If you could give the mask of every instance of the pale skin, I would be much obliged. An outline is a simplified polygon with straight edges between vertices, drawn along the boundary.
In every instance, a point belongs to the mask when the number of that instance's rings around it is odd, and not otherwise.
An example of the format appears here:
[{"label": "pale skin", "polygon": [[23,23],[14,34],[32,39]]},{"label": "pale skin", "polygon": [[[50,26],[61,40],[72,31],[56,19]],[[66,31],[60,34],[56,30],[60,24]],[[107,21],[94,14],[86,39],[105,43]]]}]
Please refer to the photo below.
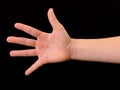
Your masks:
[{"label": "pale skin", "polygon": [[53,29],[51,33],[42,32],[42,31],[27,25],[20,23],[16,23],[15,26],[18,30],[21,30],[37,38],[35,39],[37,40],[28,38],[20,37],[10,36],[7,38],[7,42],[12,43],[13,43],[34,47],[34,49],[20,50],[13,50],[10,52],[10,56],[14,57],[23,56],[38,56],[38,58],[35,63],[28,68],[25,72],[25,75],[29,75],[40,67],[45,64],[52,63],[56,63],[63,62],[69,60],[81,60],[90,61],[101,62],[116,63],[120,63],[120,38],[119,36],[115,37],[104,38],[98,39],[74,39],[69,36],[64,27],[58,20],[56,17],[52,8],[51,7],[48,11],[48,19]]}]

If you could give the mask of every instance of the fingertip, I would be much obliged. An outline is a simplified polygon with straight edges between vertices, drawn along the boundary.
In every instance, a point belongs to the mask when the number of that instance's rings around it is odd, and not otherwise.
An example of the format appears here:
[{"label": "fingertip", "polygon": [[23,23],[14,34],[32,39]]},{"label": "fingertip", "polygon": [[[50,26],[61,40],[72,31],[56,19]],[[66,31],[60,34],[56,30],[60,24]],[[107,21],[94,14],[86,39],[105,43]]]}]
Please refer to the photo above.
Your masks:
[{"label": "fingertip", "polygon": [[29,76],[29,74],[25,72],[25,75],[28,76]]},{"label": "fingertip", "polygon": [[7,42],[12,43],[14,40],[14,36],[8,36],[6,39]]},{"label": "fingertip", "polygon": [[26,77],[27,76],[31,75],[30,74],[30,73],[27,69],[25,72]]},{"label": "fingertip", "polygon": [[6,41],[9,42],[10,38],[11,37],[7,37]]},{"label": "fingertip", "polygon": [[23,24],[18,22],[14,24],[15,29],[16,28],[20,26],[19,25]]},{"label": "fingertip", "polygon": [[19,25],[19,23],[15,23],[14,26],[14,27],[18,27],[16,26]]},{"label": "fingertip", "polygon": [[52,14],[53,10],[53,8],[49,8],[48,12],[48,16]]},{"label": "fingertip", "polygon": [[16,51],[10,51],[10,53],[9,53],[11,57],[17,57],[18,55],[17,56]]},{"label": "fingertip", "polygon": [[14,56],[14,54],[11,50],[9,54],[11,55],[9,56]]},{"label": "fingertip", "polygon": [[48,9],[53,12],[53,8]]},{"label": "fingertip", "polygon": [[49,8],[49,11],[53,11],[53,8]]}]

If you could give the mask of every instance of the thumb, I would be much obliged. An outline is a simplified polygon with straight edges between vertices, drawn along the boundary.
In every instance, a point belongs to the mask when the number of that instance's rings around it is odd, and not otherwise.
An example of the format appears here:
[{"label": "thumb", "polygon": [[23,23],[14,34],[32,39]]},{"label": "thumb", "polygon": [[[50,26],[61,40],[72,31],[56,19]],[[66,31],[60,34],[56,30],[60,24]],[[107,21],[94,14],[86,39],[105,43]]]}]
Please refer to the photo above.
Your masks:
[{"label": "thumb", "polygon": [[52,8],[51,7],[48,11],[48,19],[53,29],[56,29],[61,27],[63,25],[58,21],[57,17],[56,17],[54,12]]}]

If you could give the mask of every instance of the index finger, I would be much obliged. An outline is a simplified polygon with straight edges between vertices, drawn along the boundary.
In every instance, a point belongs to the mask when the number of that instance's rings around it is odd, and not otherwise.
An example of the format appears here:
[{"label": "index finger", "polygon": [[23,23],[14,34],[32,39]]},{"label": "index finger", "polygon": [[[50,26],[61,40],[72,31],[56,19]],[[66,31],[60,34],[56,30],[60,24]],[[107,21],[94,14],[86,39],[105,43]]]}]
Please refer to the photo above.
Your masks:
[{"label": "index finger", "polygon": [[35,37],[38,37],[42,32],[39,30],[27,25],[20,23],[16,23],[15,25],[15,29],[16,28],[25,32]]}]

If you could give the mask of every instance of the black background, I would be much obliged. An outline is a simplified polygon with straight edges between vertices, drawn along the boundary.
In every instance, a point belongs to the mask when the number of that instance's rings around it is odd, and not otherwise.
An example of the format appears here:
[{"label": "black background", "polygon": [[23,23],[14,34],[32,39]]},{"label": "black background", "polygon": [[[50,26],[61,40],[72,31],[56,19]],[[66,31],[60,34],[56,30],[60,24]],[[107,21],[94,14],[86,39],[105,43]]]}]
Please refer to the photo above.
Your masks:
[{"label": "black background", "polygon": [[26,76],[25,77],[24,72],[31,64],[37,60],[37,57],[16,57],[14,58],[9,56],[9,51],[15,49],[22,49],[29,48],[29,47],[7,43],[6,40],[7,36],[13,35],[16,36],[21,36],[33,38],[27,34],[18,30],[17,31],[14,27],[14,23],[19,22],[30,25],[36,28],[49,33],[52,30],[47,18],[47,13],[48,9],[52,7],[54,10],[56,15],[59,20],[65,27],[70,37],[75,38],[98,38],[116,36],[120,35],[120,26],[119,28],[120,20],[120,7],[118,2],[92,1],[83,1],[71,0],[73,1],[65,0],[18,0],[14,1],[10,0],[8,1],[4,0],[4,1],[1,0],[0,3],[0,57],[0,90],[15,90],[22,89],[43,90],[47,90],[45,89],[54,90],[62,90],[66,89],[66,90],[70,89],[72,90],[95,89],[114,89],[112,90],[120,89],[119,85],[120,81],[120,65],[118,64],[106,63],[92,62],[78,61],[72,60],[68,62],[57,63],[53,64],[48,64],[41,67],[30,75],[31,76]]}]

